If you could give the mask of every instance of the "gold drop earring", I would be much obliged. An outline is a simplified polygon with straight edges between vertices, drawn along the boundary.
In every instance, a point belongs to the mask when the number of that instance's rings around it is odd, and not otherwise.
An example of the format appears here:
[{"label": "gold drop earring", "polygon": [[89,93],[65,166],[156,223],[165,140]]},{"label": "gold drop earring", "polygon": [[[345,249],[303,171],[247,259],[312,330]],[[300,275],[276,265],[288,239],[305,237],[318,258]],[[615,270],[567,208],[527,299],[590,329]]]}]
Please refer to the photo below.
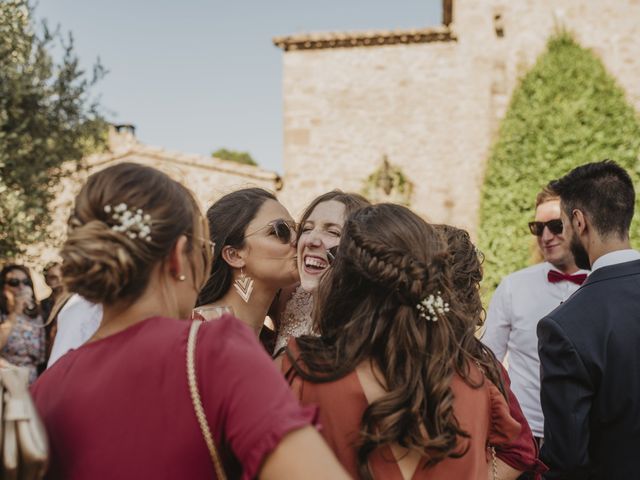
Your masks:
[{"label": "gold drop earring", "polygon": [[242,267],[241,272],[239,277],[234,281],[233,285],[239,295],[245,303],[248,303],[253,290],[254,284],[254,280],[250,277],[244,274]]}]

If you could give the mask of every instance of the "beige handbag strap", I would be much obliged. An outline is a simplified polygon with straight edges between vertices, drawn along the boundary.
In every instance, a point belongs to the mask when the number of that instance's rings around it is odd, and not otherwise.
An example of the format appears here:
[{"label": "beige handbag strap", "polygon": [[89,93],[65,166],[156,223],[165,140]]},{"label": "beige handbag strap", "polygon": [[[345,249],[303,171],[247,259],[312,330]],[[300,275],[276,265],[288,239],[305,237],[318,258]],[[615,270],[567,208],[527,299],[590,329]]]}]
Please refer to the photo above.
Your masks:
[{"label": "beige handbag strap", "polygon": [[197,384],[195,354],[197,334],[199,328],[203,322],[197,320],[192,322],[189,333],[187,348],[187,373],[190,392],[194,409],[201,431],[210,453],[218,480],[226,480],[226,476],[213,439],[202,403],[200,394]]}]

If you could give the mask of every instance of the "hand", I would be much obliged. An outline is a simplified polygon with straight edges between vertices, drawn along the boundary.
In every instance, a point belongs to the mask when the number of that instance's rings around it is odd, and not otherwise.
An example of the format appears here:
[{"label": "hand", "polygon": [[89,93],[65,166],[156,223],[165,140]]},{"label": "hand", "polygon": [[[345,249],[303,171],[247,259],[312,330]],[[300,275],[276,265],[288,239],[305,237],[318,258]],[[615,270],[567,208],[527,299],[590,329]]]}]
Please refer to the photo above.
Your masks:
[{"label": "hand", "polygon": [[7,300],[7,310],[9,314],[9,318],[14,316],[10,314],[14,314],[18,315],[24,313],[28,303],[29,295],[16,295],[8,289],[5,289],[4,294]]}]

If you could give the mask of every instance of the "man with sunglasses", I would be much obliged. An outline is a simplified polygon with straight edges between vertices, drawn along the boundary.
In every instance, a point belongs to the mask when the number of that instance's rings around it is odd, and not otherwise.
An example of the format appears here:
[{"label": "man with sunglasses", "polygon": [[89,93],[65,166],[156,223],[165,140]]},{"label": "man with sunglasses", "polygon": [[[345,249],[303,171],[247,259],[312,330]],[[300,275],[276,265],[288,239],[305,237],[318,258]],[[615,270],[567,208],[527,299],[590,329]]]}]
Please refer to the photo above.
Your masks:
[{"label": "man with sunglasses", "polygon": [[563,234],[559,197],[548,185],[536,196],[535,220],[529,223],[529,230],[536,238],[538,247],[544,261],[506,276],[495,291],[489,306],[486,323],[486,331],[482,340],[502,362],[508,354],[508,371],[512,382],[511,387],[519,401],[534,436],[539,443],[543,436],[543,417],[540,401],[539,363],[536,330],[538,321],[571,296],[585,279],[587,271],[578,269],[572,256],[568,239]]}]

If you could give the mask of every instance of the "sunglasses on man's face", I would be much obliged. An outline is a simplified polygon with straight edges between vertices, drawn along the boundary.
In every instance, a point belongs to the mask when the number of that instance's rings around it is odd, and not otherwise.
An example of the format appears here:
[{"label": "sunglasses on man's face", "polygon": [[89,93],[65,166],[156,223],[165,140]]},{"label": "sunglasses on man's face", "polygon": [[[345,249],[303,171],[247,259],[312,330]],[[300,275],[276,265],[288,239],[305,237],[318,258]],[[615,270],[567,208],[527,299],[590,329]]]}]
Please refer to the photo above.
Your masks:
[{"label": "sunglasses on man's face", "polygon": [[560,235],[563,231],[563,224],[561,219],[554,219],[546,222],[534,221],[528,223],[529,229],[532,234],[539,237],[543,235],[544,229],[546,226],[552,234],[556,235]]},{"label": "sunglasses on man's face", "polygon": [[278,240],[284,244],[288,244],[291,243],[292,239],[296,237],[296,233],[297,227],[295,223],[282,219],[273,221],[253,232],[245,235],[245,238],[254,235],[262,230],[269,229],[268,235],[274,235]]},{"label": "sunglasses on man's face", "polygon": [[22,285],[26,286],[30,286],[30,281],[27,279],[22,279],[22,280],[15,278],[11,278],[6,280],[6,284],[12,287],[18,287],[22,282]]}]

